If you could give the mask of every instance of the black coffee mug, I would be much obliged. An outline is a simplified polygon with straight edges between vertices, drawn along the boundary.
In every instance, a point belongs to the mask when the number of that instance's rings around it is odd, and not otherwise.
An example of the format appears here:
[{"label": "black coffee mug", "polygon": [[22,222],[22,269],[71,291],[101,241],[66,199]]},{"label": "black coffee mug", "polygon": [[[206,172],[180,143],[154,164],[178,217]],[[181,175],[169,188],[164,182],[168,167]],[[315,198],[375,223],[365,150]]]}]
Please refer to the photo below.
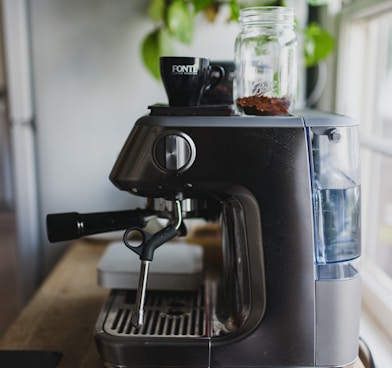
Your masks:
[{"label": "black coffee mug", "polygon": [[173,57],[165,56],[160,58],[160,70],[161,76],[168,98],[170,106],[196,106],[200,104],[200,100],[204,93],[218,85],[225,75],[224,69],[218,65],[210,66],[210,59],[197,57]]},{"label": "black coffee mug", "polygon": [[203,95],[200,102],[201,105],[229,105],[233,104],[233,85],[235,70],[235,65],[234,61],[211,61],[211,66],[218,65],[224,69],[225,73],[224,77],[216,87],[207,91]]}]

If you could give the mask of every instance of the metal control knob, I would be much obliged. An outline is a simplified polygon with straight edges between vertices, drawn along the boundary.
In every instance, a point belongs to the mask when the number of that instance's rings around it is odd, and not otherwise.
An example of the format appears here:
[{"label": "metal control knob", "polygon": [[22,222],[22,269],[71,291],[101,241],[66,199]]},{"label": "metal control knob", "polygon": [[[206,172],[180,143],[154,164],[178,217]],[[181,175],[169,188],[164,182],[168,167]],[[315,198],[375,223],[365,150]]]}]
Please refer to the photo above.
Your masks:
[{"label": "metal control knob", "polygon": [[194,143],[188,135],[180,132],[171,132],[166,134],[158,139],[154,149],[154,154],[157,164],[163,169],[167,171],[183,172],[189,168],[193,164],[196,155],[196,151]]}]

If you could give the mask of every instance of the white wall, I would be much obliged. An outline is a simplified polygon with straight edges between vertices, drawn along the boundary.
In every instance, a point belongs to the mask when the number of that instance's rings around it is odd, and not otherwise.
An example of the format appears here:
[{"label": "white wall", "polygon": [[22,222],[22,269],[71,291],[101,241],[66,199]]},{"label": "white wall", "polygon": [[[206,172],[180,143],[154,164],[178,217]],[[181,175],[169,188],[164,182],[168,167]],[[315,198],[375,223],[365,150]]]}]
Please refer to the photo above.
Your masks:
[{"label": "white wall", "polygon": [[[30,2],[34,96],[37,133],[37,151],[39,175],[39,188],[41,219],[44,249],[43,255],[45,262],[44,269],[48,270],[59,255],[62,248],[58,245],[49,245],[46,241],[44,220],[47,213],[74,211],[87,212],[137,207],[140,202],[127,193],[121,193],[109,182],[108,175],[119,151],[136,119],[148,112],[147,105],[159,102],[167,102],[162,86],[148,74],[141,62],[140,51],[141,40],[153,26],[146,17],[147,0],[36,0]],[[216,60],[231,60],[233,56],[234,40],[238,30],[237,24],[227,25],[225,15],[212,26],[201,16],[198,21],[197,36],[192,47],[178,46],[178,54],[204,56]]]},{"label": "white wall", "polygon": [[[12,207],[13,194],[11,177],[10,156],[9,138],[8,123],[6,117],[4,98],[3,96],[5,89],[4,58],[3,42],[0,42],[0,210],[4,209],[8,209]],[[0,40],[3,40],[2,22],[0,20]]]}]

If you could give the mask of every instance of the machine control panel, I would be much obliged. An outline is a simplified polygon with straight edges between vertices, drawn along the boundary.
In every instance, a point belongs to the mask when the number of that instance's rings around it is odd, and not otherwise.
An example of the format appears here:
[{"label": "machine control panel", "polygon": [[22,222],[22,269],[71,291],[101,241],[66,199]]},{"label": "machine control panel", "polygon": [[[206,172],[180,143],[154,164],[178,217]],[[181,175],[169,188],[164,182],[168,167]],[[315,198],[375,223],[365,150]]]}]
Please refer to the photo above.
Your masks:
[{"label": "machine control panel", "polygon": [[166,171],[182,172],[188,169],[194,162],[196,155],[196,151],[194,143],[189,136],[181,132],[166,132],[165,135],[161,136],[157,141],[154,148],[154,156],[157,163],[160,167]]}]

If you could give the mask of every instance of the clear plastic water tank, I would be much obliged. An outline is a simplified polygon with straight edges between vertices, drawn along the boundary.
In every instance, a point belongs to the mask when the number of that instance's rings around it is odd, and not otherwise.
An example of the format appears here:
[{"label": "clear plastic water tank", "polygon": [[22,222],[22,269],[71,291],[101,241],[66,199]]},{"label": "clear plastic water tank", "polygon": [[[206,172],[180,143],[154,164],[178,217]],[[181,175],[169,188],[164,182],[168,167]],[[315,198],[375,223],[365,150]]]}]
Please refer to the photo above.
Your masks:
[{"label": "clear plastic water tank", "polygon": [[317,269],[317,278],[322,279],[350,278],[356,274],[354,265],[361,253],[361,211],[359,139],[358,126],[346,126],[348,127],[324,128],[311,128],[310,135],[313,207],[314,213],[315,257]]}]

